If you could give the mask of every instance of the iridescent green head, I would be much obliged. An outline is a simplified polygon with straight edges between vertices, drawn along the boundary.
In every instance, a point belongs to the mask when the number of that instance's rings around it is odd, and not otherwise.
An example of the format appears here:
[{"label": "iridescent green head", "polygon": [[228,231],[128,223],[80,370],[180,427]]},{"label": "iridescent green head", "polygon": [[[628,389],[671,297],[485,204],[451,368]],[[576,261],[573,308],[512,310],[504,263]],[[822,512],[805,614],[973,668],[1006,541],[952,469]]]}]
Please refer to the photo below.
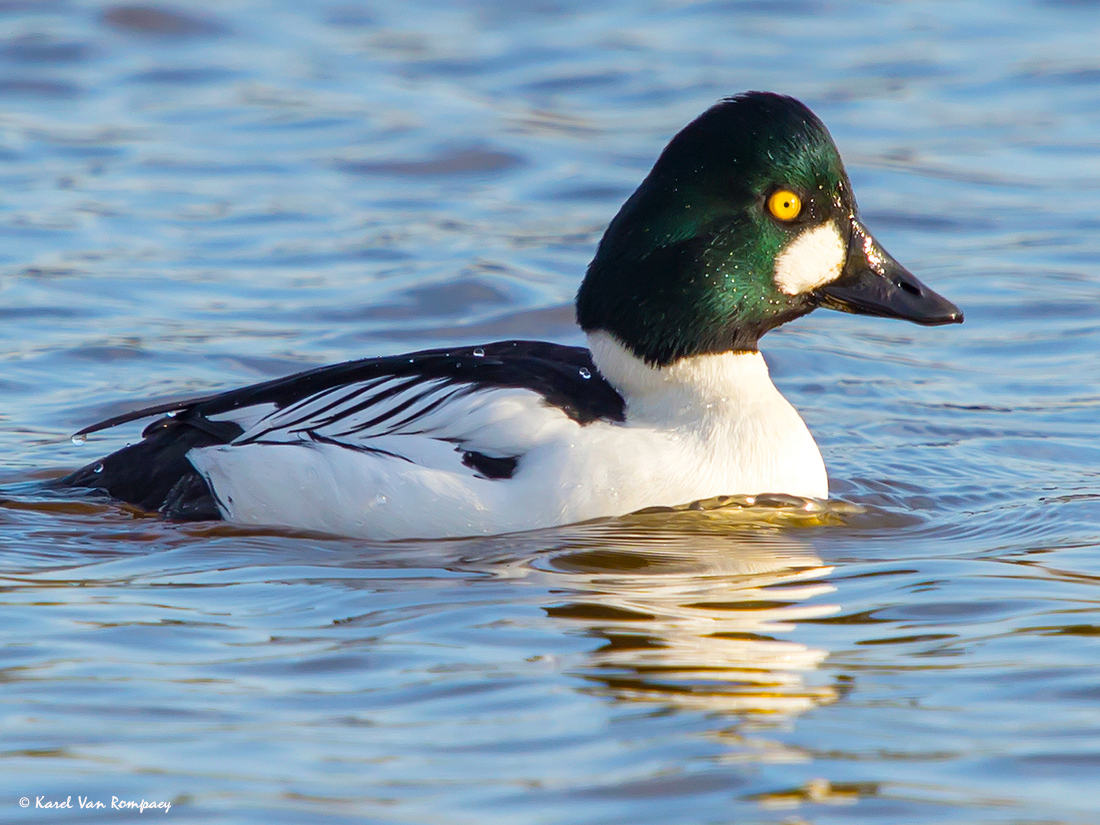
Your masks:
[{"label": "iridescent green head", "polygon": [[608,331],[644,361],[659,367],[692,355],[756,349],[759,338],[769,330],[821,306],[933,324],[960,322],[963,316],[955,306],[921,284],[878,245],[857,218],[857,207],[839,154],[823,123],[798,100],[770,93],[752,92],[722,101],[676,134],[644,181],[609,225],[577,296],[577,318],[584,331]]}]

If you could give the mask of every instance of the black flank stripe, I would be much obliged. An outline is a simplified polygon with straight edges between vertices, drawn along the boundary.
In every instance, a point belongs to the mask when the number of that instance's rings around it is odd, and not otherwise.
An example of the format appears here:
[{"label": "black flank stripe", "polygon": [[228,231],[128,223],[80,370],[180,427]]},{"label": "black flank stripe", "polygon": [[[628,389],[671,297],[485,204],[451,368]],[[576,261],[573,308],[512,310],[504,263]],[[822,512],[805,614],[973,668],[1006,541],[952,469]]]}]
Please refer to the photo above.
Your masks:
[{"label": "black flank stripe", "polygon": [[[350,387],[343,385],[333,387],[305,397],[293,403],[278,409],[267,417],[275,416],[280,418],[294,414],[299,410],[312,405],[327,396],[338,394],[343,390],[350,389],[352,390],[326,406],[307,414],[309,416],[326,412],[334,407],[346,402],[365,392],[369,391],[389,379],[384,378],[356,385]],[[290,426],[299,423],[305,419],[289,422]]]},{"label": "black flank stripe", "polygon": [[[323,427],[331,425],[393,398],[408,389],[429,379],[417,376],[409,380],[393,386],[374,394],[364,401],[342,410],[322,420],[315,420],[312,426]],[[361,427],[366,428],[385,420],[394,414],[406,408],[408,402],[404,402],[384,412]]]},{"label": "black flank stripe", "polygon": [[311,420],[317,415],[323,414],[355,398],[363,392],[365,388],[361,387],[340,397],[321,408],[301,415],[297,418],[292,420],[284,420],[288,415],[292,414],[295,407],[301,408],[311,405],[327,394],[335,393],[344,388],[338,387],[309,397],[296,404],[278,411],[264,418],[271,418],[275,416],[273,423],[262,432],[242,443],[249,443],[268,434],[281,430],[288,429]]},{"label": "black flank stripe", "polygon": [[462,453],[462,463],[475,470],[488,480],[505,480],[513,477],[518,463],[519,456],[493,457],[474,451],[462,451],[458,448]]},{"label": "black flank stripe", "polygon": [[[466,384],[453,390],[401,420],[390,425],[385,434],[393,434],[397,432],[403,427],[422,417],[427,415],[440,406],[455,398],[471,394],[475,388]],[[419,434],[424,431],[414,431],[406,434]],[[433,391],[438,391],[443,387]]]},{"label": "black flank stripe", "polygon": [[359,444],[349,444],[320,434],[309,430],[305,431],[314,442],[331,445],[363,453],[375,454],[402,460],[409,463],[414,463],[412,460],[402,455],[378,448]]},{"label": "black flank stripe", "polygon": [[[396,415],[407,410],[421,401],[426,397],[438,392],[443,388],[439,386],[434,386],[395,406],[379,416],[338,435],[347,435],[368,430]],[[423,413],[421,411],[415,411],[404,420],[413,420]],[[401,423],[390,424],[387,432],[392,433]]]},{"label": "black flank stripe", "polygon": [[[385,398],[391,394],[389,390],[381,392],[354,406],[345,408],[341,407],[359,397],[369,390],[392,380],[391,376],[383,380],[374,382],[368,387],[360,386],[318,410],[307,412],[295,419],[289,421],[280,419],[264,430],[248,438],[236,443],[243,444],[256,443],[270,434],[282,431],[291,432],[307,431],[314,427],[324,427],[340,421],[345,417],[373,405],[378,398]],[[319,416],[336,408],[341,408],[326,418],[318,420]],[[320,393],[304,400],[308,402],[316,401]],[[405,388],[417,382],[411,381],[400,386]],[[304,423],[306,426],[296,430],[292,428]]]},{"label": "black flank stripe", "polygon": [[261,443],[265,437],[277,432],[286,431],[298,424],[309,422],[315,414],[325,412],[357,396],[362,390],[361,388],[338,398],[319,410],[309,413],[304,413],[297,418],[289,421],[283,420],[294,406],[305,406],[318,400],[321,396],[331,393],[335,393],[344,388],[338,387],[312,396],[295,405],[284,410],[278,410],[267,416],[262,420],[273,419],[270,425],[248,437],[235,443],[244,444]]}]

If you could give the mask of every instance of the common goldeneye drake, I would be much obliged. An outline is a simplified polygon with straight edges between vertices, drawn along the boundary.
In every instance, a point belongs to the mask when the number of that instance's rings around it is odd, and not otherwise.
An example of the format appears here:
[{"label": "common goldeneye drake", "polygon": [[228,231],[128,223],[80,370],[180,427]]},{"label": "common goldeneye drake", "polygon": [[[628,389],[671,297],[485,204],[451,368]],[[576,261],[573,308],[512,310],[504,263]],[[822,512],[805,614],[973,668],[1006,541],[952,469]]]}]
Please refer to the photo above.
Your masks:
[{"label": "common goldeneye drake", "polygon": [[58,481],[62,487],[92,488],[171,519],[217,519],[381,539],[492,534],[546,527],[723,495],[777,493],[826,499],[827,475],[819,450],[800,416],[773,385],[757,344],[763,333],[820,307],[936,325],[963,321],[959,308],[918,281],[878,244],[861,222],[841,158],[824,125],[805,105],[789,97],[754,91],[720,101],[676,135],[606,230],[577,295],[576,314],[589,348],[528,341],[511,341],[347,362],[200,398],[138,410],[82,429],[74,438],[145,417],[159,416],[136,442]]}]

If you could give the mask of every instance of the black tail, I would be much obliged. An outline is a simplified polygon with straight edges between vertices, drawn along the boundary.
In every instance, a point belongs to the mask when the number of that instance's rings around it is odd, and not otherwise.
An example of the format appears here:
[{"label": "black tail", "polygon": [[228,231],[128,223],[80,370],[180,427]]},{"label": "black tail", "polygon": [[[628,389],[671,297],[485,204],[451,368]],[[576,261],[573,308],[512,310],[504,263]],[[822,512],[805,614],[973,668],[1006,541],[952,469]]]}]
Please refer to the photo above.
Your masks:
[{"label": "black tail", "polygon": [[222,518],[214,492],[185,456],[190,450],[229,442],[242,433],[241,427],[233,422],[212,421],[192,410],[187,410],[174,417],[164,417],[144,429],[142,441],[126,447],[50,484],[56,488],[85,488],[104,491],[112,497],[175,520],[216,520]]}]

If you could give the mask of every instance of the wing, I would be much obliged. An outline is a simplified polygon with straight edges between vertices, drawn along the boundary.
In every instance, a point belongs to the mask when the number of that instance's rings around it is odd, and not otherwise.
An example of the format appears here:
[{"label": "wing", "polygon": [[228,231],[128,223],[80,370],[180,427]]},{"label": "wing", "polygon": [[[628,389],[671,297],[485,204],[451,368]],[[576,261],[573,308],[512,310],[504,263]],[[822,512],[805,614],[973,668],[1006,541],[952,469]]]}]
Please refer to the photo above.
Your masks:
[{"label": "wing", "polygon": [[505,341],[478,347],[426,350],[408,354],[359,360],[324,367],[222,393],[148,407],[103,420],[78,431],[74,438],[157,415],[173,415],[192,411],[209,419],[239,410],[244,416],[249,408],[282,409],[305,402],[317,396],[358,386],[366,392],[374,382],[403,378],[415,381],[441,380],[456,385],[468,384],[476,388],[505,387],[533,390],[581,425],[600,419],[622,421],[624,414],[623,398],[597,372],[588,349],[533,341]]},{"label": "wing", "polygon": [[77,432],[78,437],[151,416],[164,415],[146,428],[142,440],[57,482],[60,486],[101,488],[116,498],[178,518],[212,518],[219,512],[214,495],[188,458],[190,451],[221,445],[327,445],[439,467],[454,464],[487,479],[510,478],[530,439],[521,413],[536,404],[583,425],[599,420],[623,421],[624,400],[598,373],[586,349],[538,342],[508,341],[477,347],[427,351],[333,365],[219,394],[145,408],[94,424]]}]

